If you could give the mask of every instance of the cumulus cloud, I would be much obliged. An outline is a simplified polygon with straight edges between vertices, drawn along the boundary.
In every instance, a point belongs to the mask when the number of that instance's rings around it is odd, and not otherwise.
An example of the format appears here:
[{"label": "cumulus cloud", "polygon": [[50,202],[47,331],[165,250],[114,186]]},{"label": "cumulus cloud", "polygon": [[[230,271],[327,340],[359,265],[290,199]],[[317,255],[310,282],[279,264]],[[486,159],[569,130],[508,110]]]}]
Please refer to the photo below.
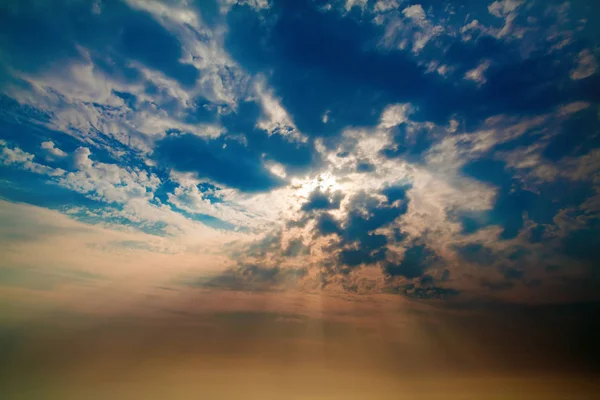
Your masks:
[{"label": "cumulus cloud", "polygon": [[0,146],[1,150],[0,155],[0,159],[5,166],[16,166],[24,170],[38,174],[53,176],[61,176],[65,174],[65,171],[59,168],[52,168],[34,161],[34,154],[28,153],[17,147],[11,147],[4,141],[0,141]]},{"label": "cumulus cloud", "polygon": [[51,141],[46,141],[41,143],[41,148],[45,150],[48,154],[49,156],[62,158],[67,156],[67,153],[56,147],[54,143]]}]

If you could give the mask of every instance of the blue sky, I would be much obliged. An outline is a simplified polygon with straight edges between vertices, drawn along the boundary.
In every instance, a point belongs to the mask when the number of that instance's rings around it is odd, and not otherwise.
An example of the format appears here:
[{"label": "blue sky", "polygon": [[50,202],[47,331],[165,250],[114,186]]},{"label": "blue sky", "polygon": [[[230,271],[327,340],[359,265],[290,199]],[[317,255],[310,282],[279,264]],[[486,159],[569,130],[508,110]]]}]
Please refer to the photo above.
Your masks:
[{"label": "blue sky", "polygon": [[[2,243],[11,253],[2,263],[7,277],[40,267],[40,259],[72,272],[105,275],[117,281],[125,279],[119,266],[136,263],[134,275],[180,287],[344,293],[348,295],[391,294],[417,299],[454,301],[563,302],[598,300],[600,181],[600,78],[598,64],[600,32],[593,22],[600,12],[594,3],[581,0],[563,2],[512,0],[458,2],[385,0],[293,1],[258,0],[156,1],[7,1],[0,6],[0,191],[2,202]],[[27,278],[0,278],[2,286],[24,285]]]}]

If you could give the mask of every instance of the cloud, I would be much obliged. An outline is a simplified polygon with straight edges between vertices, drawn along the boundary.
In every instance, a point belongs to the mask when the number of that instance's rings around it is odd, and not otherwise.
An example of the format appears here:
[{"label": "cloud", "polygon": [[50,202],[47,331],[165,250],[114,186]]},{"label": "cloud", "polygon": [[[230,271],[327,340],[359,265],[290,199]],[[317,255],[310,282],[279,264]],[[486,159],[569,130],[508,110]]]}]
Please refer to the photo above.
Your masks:
[{"label": "cloud", "polygon": [[495,1],[488,6],[488,11],[493,15],[497,17],[504,17],[512,13],[524,4],[524,0],[499,0]]},{"label": "cloud", "polygon": [[65,171],[59,168],[55,169],[33,161],[35,156],[32,154],[24,151],[17,147],[12,148],[5,142],[0,140],[0,146],[1,150],[0,155],[0,160],[4,165],[9,166],[11,165],[16,166],[24,170],[39,174],[53,176],[61,176],[65,174]]},{"label": "cloud", "polygon": [[400,3],[396,0],[378,0],[375,4],[373,8],[374,12],[385,12],[397,9],[400,5]]},{"label": "cloud", "polygon": [[55,146],[55,144],[51,141],[46,141],[41,143],[41,148],[47,151],[48,155],[54,157],[66,157],[67,154],[63,151]]},{"label": "cloud", "polygon": [[[419,4],[414,4],[403,9],[401,15],[395,15],[387,17],[386,30],[382,43],[389,48],[396,48],[402,50],[409,46],[409,41],[412,42],[412,53],[419,54],[431,40],[442,33],[445,29],[440,25],[435,25],[432,21],[428,19],[423,7]],[[378,22],[382,19],[378,17],[374,20]]]},{"label": "cloud", "polygon": [[69,189],[89,195],[94,198],[110,203],[126,203],[136,198],[147,199],[152,198],[154,190],[161,184],[157,176],[137,168],[129,169],[123,168],[113,164],[94,162],[90,157],[91,153],[88,148],[79,147],[74,154],[74,164],[78,171],[67,173],[60,183]]},{"label": "cloud", "polygon": [[584,79],[589,77],[596,73],[597,69],[597,63],[595,57],[589,50],[585,49],[578,54],[577,60],[577,64],[573,70],[572,68],[570,75],[571,79],[576,80]]},{"label": "cloud", "polygon": [[282,106],[277,98],[270,92],[264,89],[264,82],[258,81],[255,85],[255,89],[262,107],[265,117],[257,122],[257,127],[266,131],[271,135],[277,133],[290,138],[291,140],[305,141],[308,139],[298,131],[287,112]]},{"label": "cloud", "polygon": [[268,222],[261,215],[243,208],[234,202],[223,199],[217,189],[211,188],[201,190],[198,184],[184,185],[176,187],[172,193],[168,193],[168,201],[177,208],[192,214],[199,214],[213,217],[237,227],[257,228]]},{"label": "cloud", "polygon": [[405,122],[408,120],[408,116],[413,112],[413,110],[410,104],[395,104],[387,107],[383,112],[381,116],[380,127],[384,129],[392,128]]},{"label": "cloud", "polygon": [[489,60],[485,60],[479,64],[476,68],[470,70],[465,73],[464,79],[474,81],[480,86],[486,83],[487,81],[485,74],[491,64]]},{"label": "cloud", "polygon": [[[351,293],[394,293],[413,298],[434,299],[467,296],[521,296],[520,289],[544,294],[551,285],[543,274],[545,260],[573,266],[572,275],[585,276],[594,256],[592,239],[599,208],[597,106],[594,48],[585,37],[577,9],[511,0],[496,1],[478,9],[394,1],[340,1],[328,8],[313,2],[221,1],[211,5],[184,1],[66,2],[15,7],[9,18],[15,22],[1,32],[0,129],[2,133],[0,196],[52,207],[89,224],[151,236],[102,241],[96,251],[151,251],[157,246],[144,247],[145,240],[165,239],[170,252],[203,252],[230,263],[208,279],[203,273],[194,284],[203,287],[258,291],[299,289]],[[509,280],[514,290],[496,290]]]},{"label": "cloud", "polygon": [[221,11],[222,13],[226,13],[230,10],[232,6],[237,5],[246,5],[250,7],[256,11],[259,11],[267,9],[270,7],[270,0],[219,0]]},{"label": "cloud", "polygon": [[72,155],[72,171],[55,168],[33,162],[34,155],[25,152],[18,148],[13,149],[3,144],[4,165],[13,166],[50,178],[52,183],[81,194],[90,199],[111,205],[117,208],[105,208],[98,212],[88,211],[79,216],[84,219],[91,218],[110,223],[118,221],[142,228],[156,228],[160,233],[178,236],[195,232],[198,238],[206,234],[214,234],[217,239],[219,234],[202,223],[196,223],[157,201],[156,192],[163,182],[154,174],[137,167],[129,168],[93,160],[91,151],[84,147],[77,148]]},{"label": "cloud", "polygon": [[411,6],[410,6],[402,10],[402,13],[408,18],[412,19],[418,24],[423,24],[426,19],[426,16],[424,11],[421,5],[420,4],[416,4]]},{"label": "cloud", "polygon": [[364,10],[367,4],[368,0],[345,0],[345,4],[344,7],[347,12],[351,10],[352,8],[357,7],[361,9],[362,10]]},{"label": "cloud", "polygon": [[[129,1],[127,7],[120,3],[108,6],[104,4],[102,14],[96,14],[87,9],[80,12],[89,29],[88,34],[78,34],[79,26],[72,26],[71,20],[49,19],[37,27],[65,36],[53,42],[52,47],[68,47],[67,43],[75,43],[68,50],[70,57],[59,58],[61,69],[43,68],[44,63],[38,63],[40,70],[35,72],[23,68],[11,69],[12,80],[1,90],[24,105],[31,105],[51,117],[39,122],[53,129],[63,131],[111,150],[112,146],[106,144],[108,138],[120,142],[123,147],[149,152],[153,142],[172,129],[204,136],[217,136],[223,132],[213,121],[196,121],[203,110],[215,120],[220,109],[234,107],[237,97],[245,86],[245,76],[229,58],[221,47],[219,34],[211,31],[192,8],[170,3]],[[36,18],[44,13],[45,8],[39,5],[28,10],[28,14]],[[161,47],[163,56],[156,58],[153,45]],[[105,19],[111,19],[114,29],[105,29]],[[202,104],[201,97],[217,104]],[[77,8],[76,4],[63,4],[65,8]],[[60,57],[60,52],[56,49],[50,56]],[[13,55],[24,58],[28,56],[15,51]],[[18,13],[17,18],[27,18],[27,13]],[[123,32],[120,36],[110,32]],[[76,37],[67,37],[72,32]],[[63,30],[61,26],[73,28]]]}]

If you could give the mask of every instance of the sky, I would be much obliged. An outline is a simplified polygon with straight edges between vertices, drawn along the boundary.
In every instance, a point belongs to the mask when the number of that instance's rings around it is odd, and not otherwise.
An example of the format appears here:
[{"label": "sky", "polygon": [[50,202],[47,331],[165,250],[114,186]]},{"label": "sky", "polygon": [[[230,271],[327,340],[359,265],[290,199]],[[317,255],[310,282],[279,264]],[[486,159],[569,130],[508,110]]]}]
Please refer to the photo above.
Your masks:
[{"label": "sky", "polygon": [[198,392],[215,399],[292,398],[522,399],[592,398],[594,378],[600,371],[597,316],[600,311],[600,33],[600,8],[595,1],[487,0],[1,0],[0,17],[0,351],[8,355],[0,367],[11,378],[0,384],[11,398],[198,398]]}]

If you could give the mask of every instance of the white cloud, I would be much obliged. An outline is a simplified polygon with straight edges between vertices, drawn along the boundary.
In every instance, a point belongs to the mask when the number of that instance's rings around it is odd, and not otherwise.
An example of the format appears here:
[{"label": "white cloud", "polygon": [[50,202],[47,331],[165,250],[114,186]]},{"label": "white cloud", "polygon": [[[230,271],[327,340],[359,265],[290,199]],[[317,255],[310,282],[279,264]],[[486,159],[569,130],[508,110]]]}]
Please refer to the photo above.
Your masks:
[{"label": "white cloud", "polygon": [[242,5],[247,5],[252,8],[256,11],[259,11],[270,8],[270,0],[219,0],[221,13],[226,13],[230,10],[232,6],[237,4]]},{"label": "white cloud", "polygon": [[[375,3],[374,8],[373,7],[374,12],[385,12],[393,10],[398,9],[400,4],[397,0],[379,0]],[[400,0],[401,3],[402,0]]]},{"label": "white cloud", "polygon": [[486,83],[487,81],[485,74],[491,64],[489,60],[483,60],[477,67],[466,72],[464,79],[469,80],[476,82],[480,86]]},{"label": "white cloud", "polygon": [[367,4],[368,0],[346,0],[345,5],[345,9],[348,13],[351,9],[355,7],[359,7],[362,10],[364,10]]},{"label": "white cloud", "polygon": [[0,141],[0,146],[1,150],[0,155],[0,161],[7,166],[14,166],[27,171],[39,174],[53,176],[61,176],[65,174],[65,171],[59,168],[52,168],[33,161],[35,156],[32,154],[24,151],[17,147],[12,148],[8,147],[7,143],[3,141]]},{"label": "white cloud", "polygon": [[181,6],[175,4],[152,0],[125,0],[131,7],[146,11],[160,18],[164,18],[182,24],[188,24],[197,29],[201,29],[201,21],[199,16],[196,12],[189,8],[185,7],[186,3],[182,1]]},{"label": "white cloud", "polygon": [[518,9],[524,4],[524,0],[498,0],[488,6],[488,10],[493,16],[504,19],[504,25],[500,30],[489,28],[487,28],[487,32],[498,38],[502,38],[505,37],[510,39],[515,38],[520,39],[525,34],[526,28],[514,26],[514,20],[516,19]]},{"label": "white cloud", "polygon": [[1,152],[3,163],[6,165],[17,164],[21,164],[33,160],[34,155],[29,153],[25,152],[18,148],[14,148],[12,149],[8,147],[3,147]]},{"label": "white cloud", "polygon": [[[519,8],[525,3],[520,0],[504,0],[494,2],[488,6],[488,10],[493,16],[504,19],[504,25],[499,28],[483,25],[479,20],[475,19],[461,27],[459,31],[463,41],[470,41],[482,35],[488,35],[500,39],[510,40],[517,39],[522,39],[526,32],[530,31],[534,32],[536,28],[529,26],[516,26],[515,23]],[[532,50],[523,47],[522,52],[525,54]],[[533,20],[531,24],[536,23]]]},{"label": "white cloud", "polygon": [[[114,156],[119,155],[109,143],[115,140],[121,143],[120,151],[126,150],[145,153],[151,152],[154,142],[164,136],[166,130],[173,129],[191,133],[201,136],[216,137],[224,131],[218,126],[187,123],[186,116],[195,112],[197,106],[196,99],[204,98],[212,103],[207,106],[217,113],[235,110],[238,97],[247,95],[249,78],[229,56],[223,46],[226,29],[220,26],[207,27],[193,7],[184,2],[171,2],[126,0],[131,7],[149,13],[166,29],[176,36],[181,43],[182,56],[179,62],[194,66],[200,73],[196,84],[190,87],[184,87],[175,80],[138,62],[128,61],[127,67],[136,70],[142,78],[134,82],[124,82],[104,73],[103,69],[97,67],[94,50],[78,46],[79,57],[77,61],[65,61],[62,67],[30,74],[20,71],[11,71],[16,78],[27,82],[29,86],[8,84],[3,89],[3,93],[25,105],[31,106],[50,117],[33,121],[49,128],[67,133],[86,143],[103,148]],[[115,92],[132,94],[130,100],[124,100]],[[106,54],[103,62],[112,63],[111,54]],[[255,5],[260,6],[267,3],[258,1]],[[152,92],[146,90],[148,86],[155,88]]]},{"label": "white cloud", "polygon": [[276,98],[272,91],[266,88],[266,83],[263,78],[259,78],[255,84],[255,91],[259,99],[265,117],[257,122],[257,127],[266,131],[271,135],[277,133],[295,140],[304,142],[308,139],[298,131],[294,123],[286,110],[281,104],[280,99]]},{"label": "white cloud", "polygon": [[598,64],[594,56],[588,49],[583,49],[578,55],[577,60],[577,64],[570,74],[571,79],[576,80],[584,79],[596,73],[598,66]]},{"label": "white cloud", "polygon": [[398,125],[408,120],[408,116],[413,112],[413,108],[410,104],[406,103],[404,104],[396,104],[386,107],[382,113],[379,126],[384,129],[388,129]]},{"label": "white cloud", "polygon": [[87,195],[92,198],[111,203],[126,203],[135,198],[152,199],[154,190],[160,185],[161,181],[156,175],[143,171],[138,168],[125,168],[112,164],[97,162],[90,159],[91,152],[88,148],[80,147],[74,152],[74,165],[78,170],[74,172],[69,172],[59,183],[70,189]]},{"label": "white cloud", "polygon": [[429,73],[435,72],[441,76],[446,78],[448,74],[449,74],[452,69],[452,68],[445,64],[440,64],[440,62],[436,60],[435,60],[428,62],[426,72]]},{"label": "white cloud", "polygon": [[450,69],[447,65],[440,65],[436,70],[440,76],[446,76],[448,73]]},{"label": "white cloud", "polygon": [[91,151],[85,147],[80,147],[75,150],[73,158],[75,168],[82,170],[83,169],[88,169],[92,167],[92,160],[88,157],[91,155]]},{"label": "white cloud", "polygon": [[476,19],[475,19],[460,28],[460,32],[463,40],[465,41],[469,41],[478,36],[484,34],[495,36],[494,30],[483,25]]},{"label": "white cloud", "polygon": [[[144,227],[152,227],[156,224],[164,224],[164,230],[168,235],[178,237],[182,246],[198,245],[200,241],[209,239],[213,241],[234,240],[232,235],[210,228],[203,224],[189,219],[175,211],[155,198],[155,193],[162,182],[155,174],[136,167],[122,167],[118,165],[99,162],[89,158],[92,154],[88,148],[80,147],[73,153],[73,164],[76,170],[65,174],[56,182],[66,188],[82,194],[89,198],[118,206],[117,208],[105,207],[97,215],[106,221],[123,219]],[[195,193],[182,189],[168,195],[168,199],[183,209],[199,213],[207,210],[206,206],[194,199]],[[225,216],[224,220],[235,222],[241,221],[243,216],[235,211],[235,207],[229,208],[223,205],[214,208],[205,214],[220,217]],[[238,241],[245,238],[236,233]]]},{"label": "white cloud", "polygon": [[[389,236],[389,257],[402,252],[402,246],[396,246],[392,228],[399,228],[411,238],[423,240],[441,256],[451,261],[453,254],[452,245],[465,239],[461,224],[451,220],[450,215],[460,210],[488,210],[492,207],[496,189],[460,174],[460,166],[470,157],[461,153],[470,137],[465,134],[460,143],[451,140],[448,129],[428,122],[423,123],[410,120],[410,114],[413,109],[410,104],[391,104],[382,111],[379,126],[369,129],[352,128],[344,130],[342,143],[331,151],[317,144],[317,149],[328,163],[320,175],[329,174],[336,190],[341,190],[347,197],[341,204],[341,209],[331,213],[340,220],[348,210],[350,198],[362,191],[376,196],[383,188],[393,185],[411,183],[407,193],[409,201],[408,212],[378,232]],[[392,128],[402,123],[406,124],[405,145],[409,146],[417,140],[419,135],[434,135],[438,131],[448,139],[433,147],[424,158],[424,164],[414,164],[401,156],[391,158],[383,157],[381,150],[395,146]],[[482,133],[480,138],[467,147],[473,154],[482,152],[490,135]],[[358,161],[366,161],[376,165],[376,171],[369,174],[355,173],[355,166]],[[482,229],[478,234],[484,239],[493,240],[499,232],[497,228]],[[450,130],[457,130],[457,121],[450,120]],[[347,153],[345,157],[339,157],[338,153]]]},{"label": "white cloud", "polygon": [[488,6],[488,11],[493,15],[500,18],[505,17],[512,13],[514,13],[517,9],[523,5],[524,1],[522,0],[499,0],[492,3]]},{"label": "white cloud", "polygon": [[41,143],[41,148],[45,150],[48,154],[48,156],[61,158],[66,157],[67,153],[56,147],[54,143],[51,141],[46,141]]},{"label": "white cloud", "polygon": [[411,19],[417,24],[423,26],[426,22],[426,16],[425,12],[420,4],[416,4],[405,8],[402,12],[406,17]]},{"label": "white cloud", "polygon": [[558,115],[564,117],[584,110],[590,107],[590,103],[584,102],[578,101],[580,102],[573,102],[559,107],[558,111]]},{"label": "white cloud", "polygon": [[209,196],[219,196],[211,191],[201,192],[195,184],[190,186],[180,186],[175,189],[173,193],[168,193],[168,198],[169,202],[178,208],[193,214],[202,214],[214,217],[237,226],[254,228],[262,223],[257,220],[261,217],[252,214],[229,202],[223,202],[219,199],[220,202],[212,202]]},{"label": "white cloud", "polygon": [[408,46],[409,40],[412,44],[412,50],[414,54],[419,54],[431,40],[442,33],[445,29],[440,25],[435,25],[428,19],[424,10],[420,4],[417,4],[404,8],[399,16],[394,13],[389,18],[384,15],[378,15],[373,22],[380,24],[387,21],[385,32],[382,42],[385,47],[403,50]]}]

